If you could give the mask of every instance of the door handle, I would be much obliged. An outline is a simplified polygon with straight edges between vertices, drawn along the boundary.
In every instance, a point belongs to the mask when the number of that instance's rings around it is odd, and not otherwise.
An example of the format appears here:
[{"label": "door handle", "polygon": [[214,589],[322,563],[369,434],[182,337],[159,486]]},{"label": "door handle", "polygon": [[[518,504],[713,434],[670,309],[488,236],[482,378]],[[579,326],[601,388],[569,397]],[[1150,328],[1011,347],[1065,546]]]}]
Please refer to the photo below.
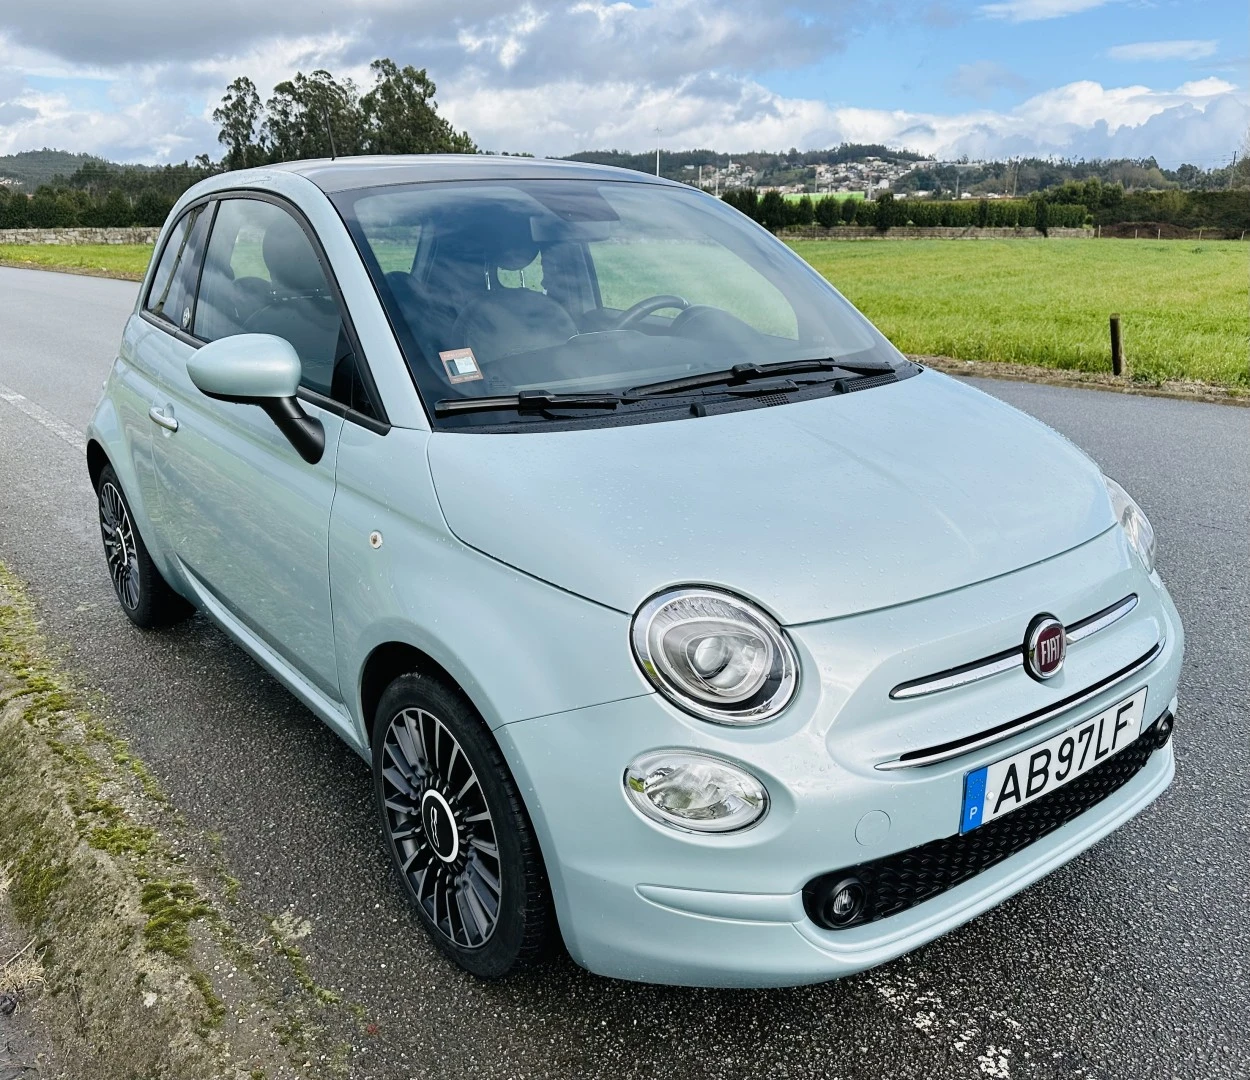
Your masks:
[{"label": "door handle", "polygon": [[149,410],[149,417],[153,422],[171,432],[176,432],[179,428],[179,424],[178,420],[170,416],[166,416],[164,412],[159,407],[154,405]]}]

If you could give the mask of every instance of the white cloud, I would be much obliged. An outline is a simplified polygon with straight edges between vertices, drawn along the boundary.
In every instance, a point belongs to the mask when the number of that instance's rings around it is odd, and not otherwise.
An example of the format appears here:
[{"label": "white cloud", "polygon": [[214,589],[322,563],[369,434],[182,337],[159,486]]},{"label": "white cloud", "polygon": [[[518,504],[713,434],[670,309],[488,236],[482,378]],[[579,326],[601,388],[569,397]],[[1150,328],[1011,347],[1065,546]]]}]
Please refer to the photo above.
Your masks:
[{"label": "white cloud", "polygon": [[1107,56],[1114,60],[1128,61],[1197,60],[1215,55],[1218,48],[1218,40],[1194,40],[1190,39],[1132,43],[1114,46],[1107,50]]},{"label": "white cloud", "polygon": [[1006,19],[1015,22],[1040,21],[1067,16],[1102,6],[1115,0],[1000,0],[1000,2],[985,4],[980,7],[980,11],[988,17]]},{"label": "white cloud", "polygon": [[[1216,162],[1238,144],[1250,118],[1247,94],[1227,80],[1211,77],[1169,89],[1079,81],[1045,90],[1006,110],[987,107],[998,91],[1024,85],[1015,73],[994,61],[971,62],[956,69],[947,88],[978,103],[975,109],[945,112],[851,108],[820,99],[774,93],[756,73],[829,55],[841,47],[847,31],[890,8],[877,0],[831,0],[817,17],[791,7],[778,16],[775,0],[563,0],[563,9],[535,0],[458,0],[456,7],[434,0],[345,0],[337,22],[325,23],[318,8],[299,31],[245,33],[222,49],[213,36],[199,52],[114,61],[107,42],[95,59],[78,57],[79,36],[52,42],[51,22],[29,4],[23,31],[0,31],[0,153],[48,145],[91,152],[117,160],[159,162],[220,153],[211,113],[228,81],[246,73],[264,93],[294,71],[323,67],[368,87],[368,61],[378,55],[419,56],[438,85],[440,109],[486,148],[554,155],[595,148],[710,147],[728,151],[830,146],[842,141],[882,142],[946,156],[1156,156],[1165,164]],[[1005,19],[1052,16],[1094,5],[1099,0],[1012,0],[998,4]],[[242,0],[184,0],[191,21],[208,19],[215,4],[228,16]],[[132,0],[123,19],[134,21],[153,0]],[[837,18],[853,1],[864,18]],[[77,0],[46,0],[57,11]]]}]

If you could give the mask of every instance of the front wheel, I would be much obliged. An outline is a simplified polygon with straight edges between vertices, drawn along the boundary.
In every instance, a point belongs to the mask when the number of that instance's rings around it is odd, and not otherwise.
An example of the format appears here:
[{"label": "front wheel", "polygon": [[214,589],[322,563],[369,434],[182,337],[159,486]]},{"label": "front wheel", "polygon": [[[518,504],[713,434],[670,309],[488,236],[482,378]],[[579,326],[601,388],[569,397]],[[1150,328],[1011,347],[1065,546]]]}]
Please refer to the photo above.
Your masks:
[{"label": "front wheel", "polygon": [[373,752],[375,793],[390,853],[411,902],[438,947],[464,969],[481,978],[502,978],[522,961],[542,953],[550,937],[552,921],[549,887],[537,839],[501,752],[483,721],[459,692],[430,677],[413,674],[400,677],[388,687],[378,706]]},{"label": "front wheel", "polygon": [[106,465],[100,473],[97,485],[99,521],[106,560],[116,595],[126,615],[142,629],[171,624],[193,613],[192,606],[170,588],[155,565],[134,523],[133,515],[113,468]]}]

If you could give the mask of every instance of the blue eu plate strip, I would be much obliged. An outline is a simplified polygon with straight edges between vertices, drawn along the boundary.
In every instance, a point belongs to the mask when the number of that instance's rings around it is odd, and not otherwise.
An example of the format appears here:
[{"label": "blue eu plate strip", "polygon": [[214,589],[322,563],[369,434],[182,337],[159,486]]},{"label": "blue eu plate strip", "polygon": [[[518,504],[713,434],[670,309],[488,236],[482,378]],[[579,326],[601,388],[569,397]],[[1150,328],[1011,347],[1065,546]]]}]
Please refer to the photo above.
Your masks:
[{"label": "blue eu plate strip", "polygon": [[988,771],[988,766],[966,775],[963,808],[961,820],[960,833],[966,833],[981,824],[984,811],[986,780]]}]

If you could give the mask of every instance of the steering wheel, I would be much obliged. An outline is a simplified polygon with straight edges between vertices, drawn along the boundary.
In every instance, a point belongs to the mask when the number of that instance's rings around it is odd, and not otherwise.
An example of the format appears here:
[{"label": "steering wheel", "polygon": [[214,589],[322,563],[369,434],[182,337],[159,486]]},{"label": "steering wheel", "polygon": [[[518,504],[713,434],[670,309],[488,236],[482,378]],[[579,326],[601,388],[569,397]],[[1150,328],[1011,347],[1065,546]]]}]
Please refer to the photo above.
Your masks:
[{"label": "steering wheel", "polygon": [[691,306],[689,302],[680,296],[669,294],[660,294],[641,300],[633,305],[621,315],[612,328],[616,330],[627,330],[633,328],[653,312],[667,308],[677,308],[684,311]]}]

